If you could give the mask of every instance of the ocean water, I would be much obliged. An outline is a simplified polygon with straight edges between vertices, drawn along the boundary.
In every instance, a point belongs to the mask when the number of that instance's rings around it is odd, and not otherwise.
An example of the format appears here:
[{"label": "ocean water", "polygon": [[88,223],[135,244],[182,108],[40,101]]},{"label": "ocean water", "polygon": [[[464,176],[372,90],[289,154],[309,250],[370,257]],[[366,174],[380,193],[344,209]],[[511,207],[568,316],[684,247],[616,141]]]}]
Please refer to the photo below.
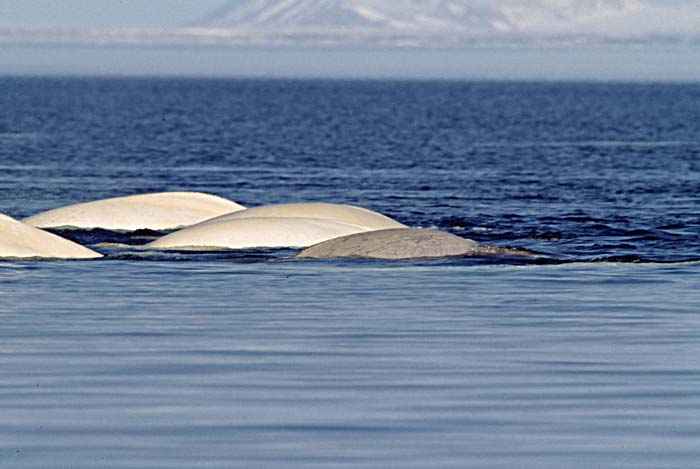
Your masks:
[{"label": "ocean water", "polygon": [[179,190],[208,191],[250,206],[299,201],[325,201],[366,206],[412,226],[435,227],[489,244],[526,248],[546,255],[537,259],[493,257],[411,261],[300,261],[294,250],[158,253],[137,247],[161,233],[59,232],[108,255],[97,261],[0,261],[0,468],[210,468],[214,467],[385,468],[463,467],[494,468],[695,468],[700,460],[700,84],[206,80],[0,77],[0,212],[18,218],[71,203],[144,192]]}]

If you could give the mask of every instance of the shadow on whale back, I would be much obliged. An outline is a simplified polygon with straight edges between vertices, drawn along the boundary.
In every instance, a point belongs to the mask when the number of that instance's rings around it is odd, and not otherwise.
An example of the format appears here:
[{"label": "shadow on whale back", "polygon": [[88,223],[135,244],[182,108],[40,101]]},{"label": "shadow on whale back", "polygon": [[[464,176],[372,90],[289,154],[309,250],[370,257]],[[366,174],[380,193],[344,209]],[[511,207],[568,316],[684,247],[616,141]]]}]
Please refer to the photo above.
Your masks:
[{"label": "shadow on whale back", "polygon": [[328,259],[334,258],[402,259],[441,258],[496,253],[497,248],[481,245],[471,240],[462,238],[452,234],[432,229],[393,229],[361,233],[329,240],[313,246],[299,253],[297,257],[302,258]]},{"label": "shadow on whale back", "polygon": [[9,258],[42,258],[65,259],[91,259],[104,257],[96,252],[53,234],[23,223],[4,215],[0,214],[0,257]]},{"label": "shadow on whale back", "polygon": [[334,220],[311,218],[250,218],[204,222],[175,232],[154,241],[147,246],[159,249],[185,249],[214,248],[233,249],[306,247],[330,239],[355,233],[367,231],[369,228]]},{"label": "shadow on whale back", "polygon": [[253,218],[309,218],[333,220],[360,226],[375,230],[395,228],[406,228],[404,225],[382,214],[360,207],[349,205],[343,205],[324,203],[296,203],[261,206],[239,211],[208,220],[204,223]]},{"label": "shadow on whale back", "polygon": [[246,208],[232,201],[209,194],[193,192],[165,192],[159,193],[143,194],[99,200],[90,202],[67,206],[43,212],[22,220],[25,223],[40,228],[72,228],[89,229],[98,228],[111,230],[134,231],[139,229],[168,230],[189,226],[220,215],[245,209]]}]

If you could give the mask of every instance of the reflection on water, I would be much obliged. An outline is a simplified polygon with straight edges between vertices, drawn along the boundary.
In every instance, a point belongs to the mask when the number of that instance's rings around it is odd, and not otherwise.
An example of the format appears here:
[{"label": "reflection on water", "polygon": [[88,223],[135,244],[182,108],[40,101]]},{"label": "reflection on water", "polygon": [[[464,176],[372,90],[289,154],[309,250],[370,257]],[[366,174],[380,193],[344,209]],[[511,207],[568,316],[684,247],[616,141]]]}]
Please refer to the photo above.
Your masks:
[{"label": "reflection on water", "polygon": [[11,269],[22,274],[6,283],[8,270],[3,268],[0,345],[3,374],[0,390],[0,452],[7,467],[178,467],[608,467],[691,467],[700,457],[700,376],[698,312],[700,293],[687,287],[697,277],[697,265],[471,266],[396,265],[348,262],[235,264],[196,262],[176,263],[114,261],[99,263],[20,264]]}]

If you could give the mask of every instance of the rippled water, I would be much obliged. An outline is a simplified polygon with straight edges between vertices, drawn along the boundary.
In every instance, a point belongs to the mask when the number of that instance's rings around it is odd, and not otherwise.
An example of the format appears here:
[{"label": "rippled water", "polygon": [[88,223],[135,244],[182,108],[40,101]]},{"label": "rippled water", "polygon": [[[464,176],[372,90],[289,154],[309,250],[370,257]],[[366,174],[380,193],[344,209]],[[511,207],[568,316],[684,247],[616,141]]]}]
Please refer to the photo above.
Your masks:
[{"label": "rippled water", "polygon": [[434,226],[487,243],[523,247],[547,254],[548,260],[480,258],[411,262],[293,261],[294,250],[163,254],[137,247],[159,233],[61,232],[108,255],[105,260],[72,262],[0,261],[0,467],[427,467],[552,468],[567,467],[692,468],[700,463],[700,138],[700,85],[404,82],[353,82],[2,78],[0,86],[0,212],[19,218],[69,203],[149,191],[202,189],[248,205],[317,200],[364,205],[413,226]]}]

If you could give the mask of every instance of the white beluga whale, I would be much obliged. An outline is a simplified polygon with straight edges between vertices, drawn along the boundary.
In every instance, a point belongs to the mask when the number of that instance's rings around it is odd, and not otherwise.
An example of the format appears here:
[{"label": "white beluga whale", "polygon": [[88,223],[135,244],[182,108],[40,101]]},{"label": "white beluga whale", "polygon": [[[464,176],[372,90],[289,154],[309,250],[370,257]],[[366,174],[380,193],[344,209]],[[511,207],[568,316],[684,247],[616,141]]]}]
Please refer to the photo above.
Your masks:
[{"label": "white beluga whale", "polygon": [[90,229],[97,228],[121,231],[133,231],[141,229],[162,230],[170,230],[192,225],[217,216],[245,209],[245,207],[227,199],[209,194],[193,192],[163,192],[128,196],[100,200],[63,207],[43,212],[22,220],[25,223],[40,228],[69,228]]},{"label": "white beluga whale", "polygon": [[334,238],[351,234],[368,231],[366,227],[329,219],[278,217],[276,218],[256,218],[210,221],[182,229],[151,242],[148,246],[159,249],[203,249],[210,248],[233,249],[268,248],[304,248]]},{"label": "white beluga whale", "polygon": [[464,256],[496,254],[529,254],[524,251],[519,251],[480,244],[472,240],[463,238],[449,233],[431,229],[407,229],[394,229],[366,232],[332,239],[310,247],[299,253],[297,257],[316,259],[349,258],[384,259],[390,260],[457,257]]},{"label": "white beluga whale", "polygon": [[333,220],[365,227],[374,230],[396,228],[406,228],[404,225],[386,216],[364,208],[355,206],[324,203],[294,203],[290,204],[269,205],[251,208],[224,215],[207,221],[204,223],[231,220],[258,218],[311,218]]},{"label": "white beluga whale", "polygon": [[0,214],[0,258],[42,258],[65,259],[91,259],[103,257],[102,255],[87,248],[53,234],[20,222],[5,215]]}]

